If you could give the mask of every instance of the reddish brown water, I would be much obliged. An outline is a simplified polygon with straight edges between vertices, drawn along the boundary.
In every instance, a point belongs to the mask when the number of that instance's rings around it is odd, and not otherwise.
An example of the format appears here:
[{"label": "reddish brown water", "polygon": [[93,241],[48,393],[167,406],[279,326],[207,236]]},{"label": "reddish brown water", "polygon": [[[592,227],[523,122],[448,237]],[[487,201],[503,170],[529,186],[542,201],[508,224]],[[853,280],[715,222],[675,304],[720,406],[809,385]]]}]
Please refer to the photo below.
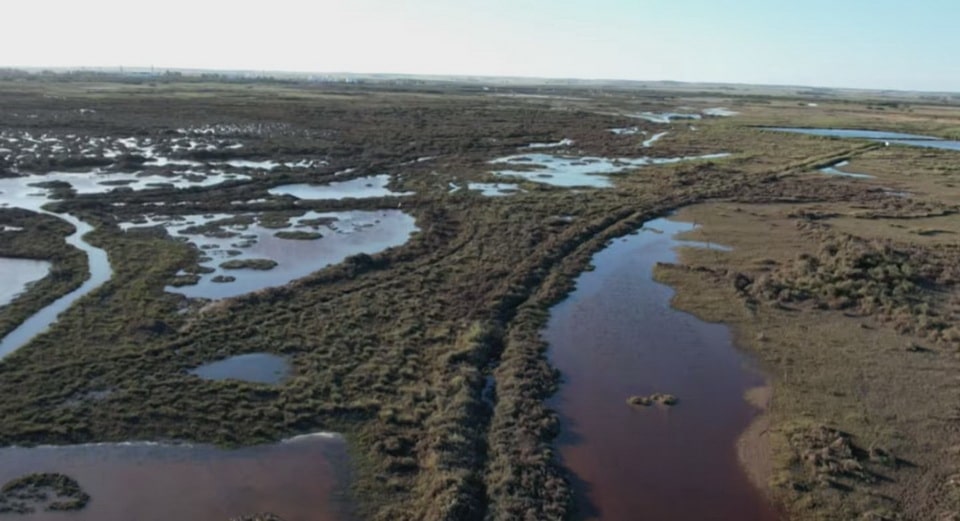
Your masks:
[{"label": "reddish brown water", "polygon": [[69,513],[45,512],[9,517],[25,521],[226,521],[232,517],[260,512],[273,512],[288,521],[329,521],[349,519],[346,480],[346,447],[340,437],[307,436],[276,444],[232,450],[225,450],[207,446],[179,446],[148,444],[113,444],[28,448],[11,447],[0,449],[0,483],[32,472],[60,472],[75,478],[92,499],[84,510]]},{"label": "reddish brown water", "polygon": [[[708,520],[771,521],[778,518],[774,510],[748,480],[736,457],[736,440],[757,413],[744,399],[744,391],[764,384],[763,378],[749,367],[748,359],[734,347],[727,327],[708,323],[670,307],[673,290],[651,279],[655,262],[675,260],[673,234],[692,228],[689,224],[659,219],[646,225],[665,233],[646,231],[619,240],[593,257],[596,270],[579,276],[575,292],[553,308],[544,337],[550,343],[549,357],[565,378],[551,406],[561,414],[562,432],[557,441],[563,463],[573,474],[580,519],[603,520],[703,521]],[[646,395],[656,392],[674,393],[680,401],[674,408],[628,406],[625,400],[632,395]]]}]

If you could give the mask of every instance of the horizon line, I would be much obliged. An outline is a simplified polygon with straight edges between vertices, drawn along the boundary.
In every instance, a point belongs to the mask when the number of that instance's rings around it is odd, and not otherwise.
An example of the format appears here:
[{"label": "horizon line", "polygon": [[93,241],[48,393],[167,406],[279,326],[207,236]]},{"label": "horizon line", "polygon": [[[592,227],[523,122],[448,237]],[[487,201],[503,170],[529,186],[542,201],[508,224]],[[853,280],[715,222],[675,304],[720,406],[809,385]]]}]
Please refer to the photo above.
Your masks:
[{"label": "horizon line", "polygon": [[949,95],[955,97],[960,95],[960,91],[903,89],[876,87],[860,87],[767,83],[730,82],[705,80],[701,81],[689,81],[662,79],[591,78],[579,77],[471,74],[420,73],[400,72],[364,72],[272,69],[179,67],[132,65],[115,65],[111,66],[93,65],[61,66],[22,66],[0,64],[0,70],[17,70],[29,73],[49,71],[54,73],[63,72],[109,72],[122,73],[126,71],[149,72],[160,74],[167,72],[257,74],[264,78],[274,78],[278,75],[318,75],[350,77],[377,76],[432,79],[437,81],[450,80],[470,80],[474,82],[485,79],[492,80],[517,80],[546,83],[551,81],[608,83],[664,84],[762,87],[786,89],[791,88],[818,89],[845,91],[887,92]]}]

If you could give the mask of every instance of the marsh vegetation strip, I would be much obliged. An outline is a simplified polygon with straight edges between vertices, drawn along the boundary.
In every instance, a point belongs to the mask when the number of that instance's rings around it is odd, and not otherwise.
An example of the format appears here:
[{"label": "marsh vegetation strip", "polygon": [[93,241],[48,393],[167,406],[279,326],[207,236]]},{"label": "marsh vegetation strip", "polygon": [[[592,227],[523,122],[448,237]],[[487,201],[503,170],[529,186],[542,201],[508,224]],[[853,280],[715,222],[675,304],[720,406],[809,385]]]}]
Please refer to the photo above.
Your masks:
[{"label": "marsh vegetation strip", "polygon": [[339,436],[318,434],[291,439],[280,443],[229,450],[203,445],[169,445],[150,443],[101,444],[34,448],[10,447],[0,449],[0,484],[30,473],[51,472],[65,474],[76,480],[91,499],[84,509],[70,513],[40,511],[11,518],[26,521],[70,520],[75,521],[165,521],[173,519],[184,521],[226,521],[230,518],[262,512],[271,512],[287,520],[308,521],[343,521],[351,518],[347,493],[349,473],[345,442]]},{"label": "marsh vegetation strip", "polygon": [[77,300],[95,289],[109,280],[112,275],[112,271],[106,251],[96,247],[84,241],[83,236],[93,230],[92,226],[69,214],[57,214],[41,210],[40,212],[55,216],[68,222],[74,226],[77,230],[66,239],[67,243],[80,249],[86,254],[90,273],[90,277],[78,288],[61,297],[32,316],[3,338],[0,342],[0,359],[26,344],[34,337],[47,329],[56,321],[58,316]]},{"label": "marsh vegetation strip", "polygon": [[[573,473],[581,519],[640,519],[701,520],[705,519],[772,520],[777,518],[765,499],[750,483],[736,456],[736,442],[757,412],[743,398],[749,389],[764,385],[764,379],[749,367],[749,360],[734,347],[727,327],[708,323],[670,307],[673,290],[652,280],[654,265],[675,260],[675,247],[708,245],[674,240],[674,234],[692,229],[690,224],[660,219],[647,223],[639,233],[618,240],[592,258],[596,269],[581,275],[571,296],[553,308],[544,336],[549,345],[548,356],[564,377],[559,390],[549,404],[560,413],[561,433],[557,440],[563,464]],[[672,407],[627,405],[629,396],[671,393],[680,400]],[[713,254],[704,247],[702,255]]]},{"label": "marsh vegetation strip", "polygon": [[28,285],[46,276],[50,269],[50,263],[46,261],[28,259],[0,258],[0,306],[8,304],[17,296],[27,289]]}]

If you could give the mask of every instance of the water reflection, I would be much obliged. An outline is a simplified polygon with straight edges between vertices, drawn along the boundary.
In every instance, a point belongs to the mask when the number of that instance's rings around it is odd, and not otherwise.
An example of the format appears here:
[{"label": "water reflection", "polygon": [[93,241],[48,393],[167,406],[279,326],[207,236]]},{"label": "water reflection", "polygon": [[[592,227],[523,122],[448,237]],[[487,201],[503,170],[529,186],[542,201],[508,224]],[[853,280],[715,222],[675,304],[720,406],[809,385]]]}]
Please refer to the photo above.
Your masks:
[{"label": "water reflection", "polygon": [[290,439],[280,443],[229,450],[203,445],[179,445],[148,443],[130,443],[28,448],[10,447],[0,449],[0,483],[34,472],[52,472],[65,474],[77,480],[92,499],[83,510],[76,512],[39,512],[10,518],[25,521],[170,521],[225,521],[231,517],[270,511],[289,521],[330,521],[350,519],[348,495],[349,466],[344,439],[334,434],[318,434]]},{"label": "water reflection", "polygon": [[[641,233],[618,240],[592,258],[596,270],[580,275],[574,293],[551,309],[551,317],[543,336],[549,344],[548,356],[563,375],[563,384],[549,404],[561,414],[561,431],[557,441],[563,463],[573,472],[581,519],[627,520],[632,519],[675,520],[734,519],[742,521],[769,521],[777,518],[761,494],[753,488],[737,460],[734,444],[756,413],[744,399],[745,390],[765,383],[761,376],[746,368],[747,358],[734,347],[727,327],[708,323],[670,307],[673,290],[652,280],[654,264],[675,260],[674,248],[685,243],[673,239],[673,234],[692,229],[692,225],[660,219],[648,223]],[[675,394],[680,400],[676,407],[632,407],[625,402],[632,395],[648,395],[659,392]]]},{"label": "water reflection", "polygon": [[28,285],[45,277],[49,272],[51,264],[47,261],[27,259],[9,258],[0,258],[0,295],[0,306],[8,304],[16,297],[25,291]]},{"label": "water reflection", "polygon": [[393,196],[410,196],[412,192],[395,192],[386,187],[390,181],[390,175],[383,174],[381,175],[365,177],[319,185],[305,184],[284,185],[270,189],[269,193],[276,195],[289,195],[299,199],[312,200],[338,200],[350,198],[367,198]]},{"label": "water reflection", "polygon": [[[405,243],[417,229],[413,217],[398,210],[375,211],[307,212],[282,223],[265,222],[261,216],[221,214],[170,217],[154,216],[141,222],[120,224],[126,230],[138,227],[164,226],[172,237],[181,237],[202,251],[201,266],[206,273],[194,274],[193,284],[166,287],[168,291],[182,294],[192,298],[223,299],[271,287],[281,286],[359,253],[373,254]],[[230,261],[273,261],[277,265],[269,269],[229,269]],[[190,277],[190,273],[180,273],[181,278]]]}]

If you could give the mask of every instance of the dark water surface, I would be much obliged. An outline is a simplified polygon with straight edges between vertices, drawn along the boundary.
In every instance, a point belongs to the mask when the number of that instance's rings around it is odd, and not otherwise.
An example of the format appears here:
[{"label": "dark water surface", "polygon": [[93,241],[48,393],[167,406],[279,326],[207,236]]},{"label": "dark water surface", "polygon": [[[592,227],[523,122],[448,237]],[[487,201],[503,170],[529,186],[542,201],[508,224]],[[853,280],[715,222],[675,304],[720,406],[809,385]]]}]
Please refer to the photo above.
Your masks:
[{"label": "dark water surface", "polygon": [[[673,247],[687,243],[675,241],[671,235],[693,228],[690,224],[659,219],[648,223],[639,234],[619,239],[594,257],[595,271],[582,273],[571,296],[554,307],[544,337],[549,343],[549,357],[565,378],[550,405],[561,414],[562,432],[557,441],[563,463],[573,472],[581,519],[677,521],[731,520],[744,521],[771,521],[778,518],[774,510],[748,480],[737,459],[736,440],[758,412],[743,399],[747,389],[764,385],[763,377],[749,368],[749,360],[733,346],[729,330],[723,325],[706,323],[669,305],[674,290],[651,279],[656,261],[674,261]],[[632,395],[646,395],[656,392],[673,393],[680,401],[674,408],[629,406],[625,401]],[[702,255],[714,254],[705,248]]]},{"label": "dark water surface", "polygon": [[319,434],[295,438],[277,444],[227,450],[204,445],[183,446],[143,443],[109,444],[30,448],[10,447],[0,449],[0,484],[25,474],[36,472],[59,472],[73,477],[92,498],[87,506],[79,512],[38,512],[27,515],[0,516],[22,521],[226,521],[232,517],[270,511],[289,521],[330,521],[351,519],[347,494],[347,459],[345,442],[339,436]]}]

